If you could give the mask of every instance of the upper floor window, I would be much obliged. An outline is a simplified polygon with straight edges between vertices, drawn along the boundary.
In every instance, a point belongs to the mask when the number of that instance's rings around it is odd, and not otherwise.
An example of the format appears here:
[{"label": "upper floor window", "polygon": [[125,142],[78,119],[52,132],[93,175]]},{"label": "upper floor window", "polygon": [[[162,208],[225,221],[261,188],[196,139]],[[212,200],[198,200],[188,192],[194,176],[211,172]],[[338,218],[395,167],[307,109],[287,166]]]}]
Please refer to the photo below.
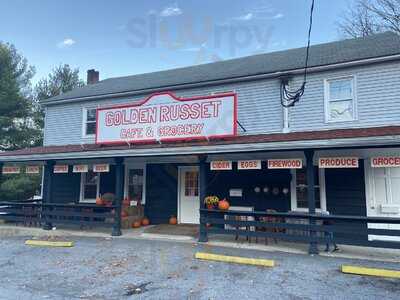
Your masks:
[{"label": "upper floor window", "polygon": [[96,132],[96,108],[87,108],[83,109],[83,126],[82,130],[83,132],[83,136],[91,136],[95,134]]},{"label": "upper floor window", "polygon": [[342,77],[344,78],[331,79],[325,80],[325,106],[326,120],[329,122],[334,122],[351,121],[356,119],[355,102],[355,90],[354,77]]}]

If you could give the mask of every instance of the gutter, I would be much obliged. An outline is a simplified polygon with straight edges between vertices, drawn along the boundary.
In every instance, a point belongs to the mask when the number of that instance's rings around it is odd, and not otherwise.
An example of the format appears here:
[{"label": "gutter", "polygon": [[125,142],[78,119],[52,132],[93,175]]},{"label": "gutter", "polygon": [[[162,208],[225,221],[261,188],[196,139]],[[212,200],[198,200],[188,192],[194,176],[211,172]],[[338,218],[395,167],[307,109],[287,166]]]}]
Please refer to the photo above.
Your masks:
[{"label": "gutter", "polygon": [[80,152],[58,153],[19,155],[0,156],[0,162],[14,162],[33,161],[56,160],[79,159],[107,158],[112,157],[145,157],[164,156],[191,155],[241,153],[245,153],[265,151],[285,151],[309,149],[350,148],[358,147],[391,146],[400,146],[400,134],[393,136],[368,137],[362,138],[349,138],[299,141],[257,143],[235,144],[204,146],[177,147],[161,148],[154,148],[107,150],[85,151]]},{"label": "gutter", "polygon": [[[233,83],[274,78],[282,76],[295,75],[301,74],[304,72],[304,68],[299,68],[297,69],[261,74],[238,77],[216,80],[182,84],[165,86],[154,88],[123,92],[90,96],[63,99],[61,100],[50,100],[50,99],[41,101],[42,105],[60,104],[79,101],[85,101],[115,98],[119,97],[130,96],[160,92],[167,90],[177,90],[201,87],[212,85],[216,85]],[[400,59],[400,54],[385,56],[365,59],[321,66],[309,67],[307,72],[318,72],[340,68],[344,68],[364,65],[366,64],[379,63],[398,60]]]}]

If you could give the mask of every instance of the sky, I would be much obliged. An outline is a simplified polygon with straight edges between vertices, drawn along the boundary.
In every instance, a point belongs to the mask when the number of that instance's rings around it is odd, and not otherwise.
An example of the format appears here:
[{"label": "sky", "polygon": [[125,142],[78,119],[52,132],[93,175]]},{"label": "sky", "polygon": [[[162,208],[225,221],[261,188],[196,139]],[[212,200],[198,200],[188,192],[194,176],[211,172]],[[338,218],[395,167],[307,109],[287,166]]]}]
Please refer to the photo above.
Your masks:
[{"label": "sky", "polygon": [[[33,83],[48,75],[55,66],[68,63],[72,68],[79,68],[81,77],[86,79],[86,71],[93,68],[100,71],[100,79],[144,73],[228,59],[255,54],[305,46],[307,36],[308,22],[311,0],[206,0],[198,1],[190,0],[182,1],[154,0],[115,0],[111,1],[101,0],[92,1],[88,0],[0,0],[0,41],[12,43],[36,70]],[[314,23],[312,34],[312,44],[324,43],[342,38],[337,29],[337,23],[353,0],[315,0]]]}]

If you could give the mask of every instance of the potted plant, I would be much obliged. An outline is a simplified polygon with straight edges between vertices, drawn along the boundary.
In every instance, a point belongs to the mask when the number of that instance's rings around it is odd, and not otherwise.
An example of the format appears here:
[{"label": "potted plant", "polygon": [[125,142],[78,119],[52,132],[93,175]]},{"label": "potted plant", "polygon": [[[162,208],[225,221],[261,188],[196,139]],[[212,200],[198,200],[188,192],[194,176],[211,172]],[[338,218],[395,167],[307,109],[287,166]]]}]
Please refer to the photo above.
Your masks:
[{"label": "potted plant", "polygon": [[206,205],[207,209],[211,209],[215,208],[218,204],[219,202],[219,198],[216,196],[207,196],[206,198],[205,196],[204,202]]}]

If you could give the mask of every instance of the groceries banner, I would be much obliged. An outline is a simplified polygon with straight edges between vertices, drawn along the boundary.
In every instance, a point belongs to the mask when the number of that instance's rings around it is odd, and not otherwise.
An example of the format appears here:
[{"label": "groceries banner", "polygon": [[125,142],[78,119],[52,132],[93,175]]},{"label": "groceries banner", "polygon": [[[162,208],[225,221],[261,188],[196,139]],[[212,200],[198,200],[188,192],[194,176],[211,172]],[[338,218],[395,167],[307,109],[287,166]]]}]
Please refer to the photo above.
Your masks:
[{"label": "groceries banner", "polygon": [[139,104],[101,108],[97,109],[97,119],[96,144],[116,144],[125,143],[166,141],[230,137],[237,135],[237,105],[236,94],[232,93],[214,95],[202,97],[188,98],[178,98],[174,95],[170,93],[164,93],[160,94],[155,94]]},{"label": "groceries banner", "polygon": [[375,157],[371,158],[371,165],[373,168],[388,167],[400,167],[400,156],[385,156],[381,157]]}]

